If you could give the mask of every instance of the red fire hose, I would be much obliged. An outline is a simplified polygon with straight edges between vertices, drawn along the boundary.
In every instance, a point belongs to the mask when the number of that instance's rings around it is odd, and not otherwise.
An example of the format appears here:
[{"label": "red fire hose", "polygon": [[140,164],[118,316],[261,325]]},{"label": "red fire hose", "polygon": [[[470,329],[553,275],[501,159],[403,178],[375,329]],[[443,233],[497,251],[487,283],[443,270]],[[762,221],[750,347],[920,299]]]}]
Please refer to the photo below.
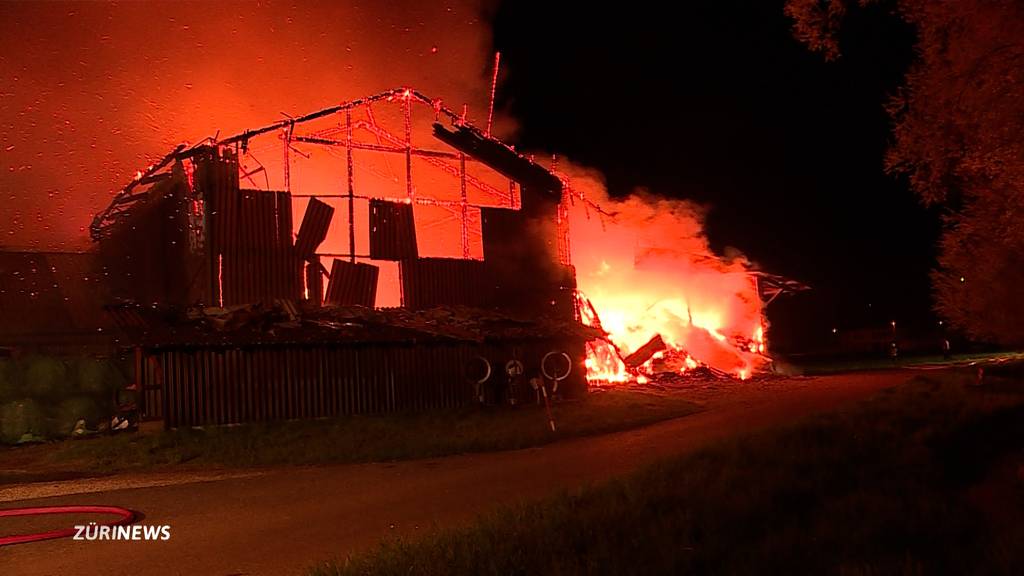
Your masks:
[{"label": "red fire hose", "polygon": [[[88,505],[69,505],[65,506],[56,506],[4,509],[0,509],[0,517],[29,516],[57,514],[103,514],[117,516],[117,519],[105,525],[110,527],[131,524],[135,519],[135,513],[127,509],[114,506]],[[30,534],[7,536],[0,536],[0,546],[10,545],[73,536],[78,530],[74,527]]]}]

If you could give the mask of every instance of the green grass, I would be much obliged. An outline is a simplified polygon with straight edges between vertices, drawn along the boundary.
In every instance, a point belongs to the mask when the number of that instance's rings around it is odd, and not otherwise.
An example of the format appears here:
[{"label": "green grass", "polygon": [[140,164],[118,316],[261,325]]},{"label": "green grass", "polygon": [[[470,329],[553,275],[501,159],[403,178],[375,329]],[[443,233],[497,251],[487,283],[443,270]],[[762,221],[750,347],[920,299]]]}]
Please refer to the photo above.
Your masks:
[{"label": "green grass", "polygon": [[970,375],[928,374],[848,410],[815,417],[787,428],[718,444],[692,456],[668,461],[619,481],[556,496],[539,503],[502,509],[465,528],[437,531],[417,540],[388,540],[374,550],[309,570],[311,576],[370,574],[564,575],[577,574],[1024,574],[1024,493],[1022,441],[1024,434],[1024,387],[1019,374],[1011,379],[992,378],[983,388],[967,388]]},{"label": "green grass", "polygon": [[985,363],[1000,358],[1017,361],[1024,359],[1024,353],[1016,352],[980,352],[982,353],[958,354],[947,360],[941,355],[927,355],[901,356],[896,363],[889,358],[882,355],[863,357],[836,359],[800,361],[794,360],[790,362],[801,374],[810,375],[817,375],[856,371],[879,370],[886,370],[894,368],[909,368],[920,367],[925,368],[930,366],[950,363],[963,364],[974,362]]},{"label": "green grass", "polygon": [[126,434],[68,441],[45,447],[42,464],[103,472],[176,465],[252,466],[284,464],[313,464],[382,461],[441,456],[460,453],[513,449],[535,446],[567,438],[604,433],[636,427],[697,412],[700,407],[676,395],[659,396],[624,390],[592,393],[586,399],[555,404],[553,410],[558,432],[551,433],[543,407],[533,406],[458,409],[415,414],[347,417],[343,418]]}]

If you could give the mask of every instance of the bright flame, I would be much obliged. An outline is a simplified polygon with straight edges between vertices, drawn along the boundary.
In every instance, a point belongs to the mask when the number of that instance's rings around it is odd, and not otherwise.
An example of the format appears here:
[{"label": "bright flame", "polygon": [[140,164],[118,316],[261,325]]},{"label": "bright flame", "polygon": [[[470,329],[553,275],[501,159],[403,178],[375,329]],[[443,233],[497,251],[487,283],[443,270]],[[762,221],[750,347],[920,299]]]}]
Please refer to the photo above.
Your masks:
[{"label": "bright flame", "polygon": [[[573,264],[576,268],[579,289],[593,307],[612,343],[592,343],[588,348],[587,370],[590,381],[613,383],[646,380],[656,372],[685,372],[702,366],[746,380],[766,364],[765,321],[755,279],[744,257],[722,258],[711,251],[703,232],[702,209],[686,202],[658,198],[642,192],[620,202],[606,198],[599,184],[573,175],[574,193],[584,185],[599,192],[587,191],[587,198],[597,203],[612,216],[598,214],[594,208],[574,199],[570,232]],[[622,360],[659,335],[667,348],[662,352],[649,355],[631,372]],[[593,325],[595,321],[586,304],[581,305],[583,322]]]}]

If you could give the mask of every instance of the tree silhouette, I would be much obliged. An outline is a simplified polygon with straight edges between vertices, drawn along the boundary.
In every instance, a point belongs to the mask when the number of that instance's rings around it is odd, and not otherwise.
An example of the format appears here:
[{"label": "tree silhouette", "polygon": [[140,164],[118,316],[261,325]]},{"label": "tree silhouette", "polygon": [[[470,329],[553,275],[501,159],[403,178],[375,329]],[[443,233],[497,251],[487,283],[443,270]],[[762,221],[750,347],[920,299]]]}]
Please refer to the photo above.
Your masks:
[{"label": "tree silhouette", "polygon": [[939,265],[932,275],[936,311],[972,338],[1012,345],[1024,344],[1024,118],[1024,3],[1017,0],[961,0],[948,2],[931,0],[787,0],[785,11],[794,20],[793,35],[830,61],[841,57],[843,20],[854,10],[886,8],[915,28],[915,58],[900,90],[890,98],[888,110],[894,122],[893,140],[884,159],[887,172],[905,177],[924,204],[944,207],[944,231],[940,242]]}]

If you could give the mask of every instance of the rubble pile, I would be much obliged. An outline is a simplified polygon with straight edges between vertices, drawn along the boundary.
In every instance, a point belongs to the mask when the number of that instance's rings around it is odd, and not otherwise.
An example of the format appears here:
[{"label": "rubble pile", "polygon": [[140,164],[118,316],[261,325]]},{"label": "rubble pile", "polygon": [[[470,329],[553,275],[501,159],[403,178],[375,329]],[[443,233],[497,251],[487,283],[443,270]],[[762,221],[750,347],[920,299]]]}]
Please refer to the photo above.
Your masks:
[{"label": "rubble pile", "polygon": [[135,321],[124,328],[154,344],[207,343],[242,344],[346,341],[351,342],[405,342],[456,341],[481,343],[494,339],[568,338],[591,340],[606,337],[602,329],[586,326],[576,321],[553,318],[524,318],[497,311],[458,306],[439,307],[422,310],[399,308],[376,309],[360,306],[313,306],[286,300],[276,300],[269,305],[259,303],[225,307],[192,307],[182,312],[169,309],[123,304],[119,316],[125,316],[124,308],[129,308]]}]

